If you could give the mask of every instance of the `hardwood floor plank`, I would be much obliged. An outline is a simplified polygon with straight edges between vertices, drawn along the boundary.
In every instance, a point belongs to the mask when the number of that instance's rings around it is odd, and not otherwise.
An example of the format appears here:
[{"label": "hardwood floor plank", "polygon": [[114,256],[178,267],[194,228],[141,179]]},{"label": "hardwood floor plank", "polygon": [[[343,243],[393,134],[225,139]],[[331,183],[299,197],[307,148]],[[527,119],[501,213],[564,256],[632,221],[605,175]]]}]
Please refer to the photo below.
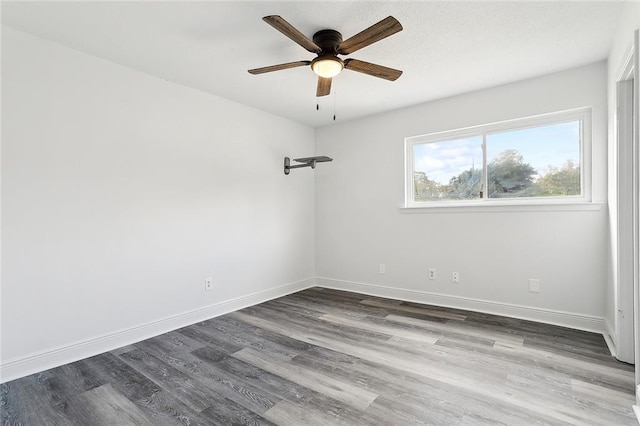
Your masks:
[{"label": "hardwood floor plank", "polygon": [[231,357],[221,360],[218,364],[220,368],[238,377],[242,377],[255,387],[263,390],[271,394],[278,395],[282,398],[292,402],[300,402],[309,401],[315,396],[316,392],[308,388],[297,383],[257,367],[251,364],[235,358]]},{"label": "hardwood floor plank", "polygon": [[133,402],[147,417],[155,426],[182,426],[186,425],[193,426],[207,426],[211,424],[208,418],[191,409],[167,392],[163,390],[149,396]]},{"label": "hardwood floor plank", "polygon": [[184,354],[179,358],[166,358],[160,359],[146,351],[136,350],[123,354],[122,357],[149,375],[171,393],[193,410],[199,412],[208,408],[213,400],[219,406],[219,399],[224,398],[255,413],[260,414],[270,408],[278,402],[279,398],[267,394],[246,384],[243,380],[238,379],[218,368],[206,360],[199,358],[195,354],[204,353],[204,347],[189,354]]},{"label": "hardwood floor plank", "polygon": [[622,406],[635,404],[635,398],[632,392],[622,392],[594,384],[575,379],[571,379],[570,384],[572,390],[579,394],[588,395],[602,401],[614,402]]},{"label": "hardwood floor plank", "polygon": [[58,398],[65,400],[75,395],[108,383],[109,379],[106,377],[83,360],[70,364],[61,366],[48,371],[51,373],[47,379],[54,390]]},{"label": "hardwood floor plank", "polygon": [[575,392],[570,384],[567,386],[559,386],[555,388],[550,393],[548,387],[540,384],[538,378],[518,376],[514,374],[510,374],[506,384],[509,389],[525,392],[538,395],[541,402],[550,405],[551,401],[569,406],[573,406],[583,414],[574,416],[578,419],[584,419],[584,413],[588,413],[589,419],[591,423],[604,425],[613,424],[624,424],[634,419],[628,413],[622,414],[624,408],[624,404],[611,404],[604,398],[598,401],[597,405],[590,402],[587,395]]},{"label": "hardwood floor plank", "polygon": [[61,403],[56,394],[52,393],[46,378],[49,375],[45,372],[36,374],[17,380],[0,384],[0,425],[33,425],[56,424],[64,425],[71,424],[71,420],[65,412],[65,407],[61,407]]},{"label": "hardwood floor plank", "polygon": [[205,344],[205,346],[213,346],[225,351],[226,353],[230,354],[236,352],[244,347],[243,345],[237,342],[230,341],[217,333],[204,323],[199,323],[191,326],[180,329],[179,332],[187,337]]},{"label": "hardwood floor plank", "polygon": [[417,329],[432,333],[438,333],[445,336],[466,340],[472,338],[482,339],[488,341],[498,342],[521,346],[524,342],[524,338],[513,334],[479,330],[468,327],[466,323],[459,321],[434,322],[429,320],[392,314],[388,314],[385,318],[388,322],[402,324],[415,327]]},{"label": "hardwood floor plank", "polygon": [[[232,355],[217,348],[210,346],[206,346],[190,353],[192,355],[198,358],[211,364],[215,364],[226,359]],[[180,364],[184,364],[187,358],[183,358],[178,360]],[[193,367],[187,366],[190,371]]]},{"label": "hardwood floor plank", "polygon": [[368,318],[354,319],[347,317],[329,314],[325,314],[320,317],[320,319],[340,325],[347,326],[364,330],[387,334],[391,337],[396,337],[417,342],[431,344],[435,344],[441,336],[439,335],[422,332],[418,332],[408,331],[400,328],[382,324],[376,324],[366,320]]},{"label": "hardwood floor plank", "polygon": [[[294,364],[303,366],[330,377],[341,379],[348,377],[350,382],[358,386],[380,395],[407,391],[416,392],[425,392],[437,398],[441,389],[431,385],[428,380],[421,376],[398,370],[394,368],[370,362],[364,359],[355,357],[320,347],[317,347],[307,354],[297,357],[292,360]],[[443,391],[448,393],[449,389]]]},{"label": "hardwood floor plank", "polygon": [[201,415],[205,417],[208,425],[212,425],[228,426],[232,425],[245,426],[270,426],[274,424],[265,418],[247,409],[240,405],[234,403],[233,401],[228,400],[222,402],[223,409],[219,406],[212,406],[202,411]]},{"label": "hardwood floor plank", "polygon": [[302,293],[297,293],[290,298],[280,299],[277,301],[280,305],[291,306],[302,306],[319,311],[324,314],[335,314],[360,317],[365,316],[377,316],[384,317],[389,312],[382,308],[378,308],[371,306],[365,306],[360,303],[361,300],[344,300],[340,302],[334,302],[331,298],[332,303],[327,303],[328,299],[322,299],[315,295],[310,295]]},{"label": "hardwood floor plank", "polygon": [[[590,343],[583,345],[577,344],[567,344],[564,338],[562,342],[553,337],[547,340],[542,336],[536,336],[535,338],[529,337],[525,337],[525,341],[524,345],[528,347],[544,351],[552,352],[589,363],[594,362],[604,365],[609,364],[613,366],[617,369],[625,369],[625,364],[621,365],[617,360],[613,359],[609,353],[604,353],[602,348],[596,352]],[[626,371],[633,371],[632,366],[627,366]],[[600,336],[602,339],[601,346],[604,346],[604,339]]]},{"label": "hardwood floor plank", "polygon": [[129,351],[134,349],[136,347],[133,345],[129,345],[121,347],[120,347],[108,352],[111,353],[113,355],[117,356],[121,354]]},{"label": "hardwood floor plank", "polygon": [[135,400],[146,397],[161,389],[158,385],[134,369],[117,357],[110,353],[105,353],[78,362],[81,364],[87,364],[82,367],[98,374],[104,381],[111,384],[115,390],[131,400]]},{"label": "hardwood floor plank", "polygon": [[319,395],[311,401],[305,402],[295,403],[288,401],[282,401],[263,415],[277,425],[305,425],[324,426],[328,425],[353,426],[370,426],[371,424],[362,419],[362,415],[360,411],[355,409],[343,401],[338,400],[325,396]]},{"label": "hardwood floor plank", "polygon": [[70,399],[69,404],[69,410],[73,415],[74,422],[79,425],[93,425],[97,426],[128,425],[153,426],[153,422],[150,421],[145,414],[128,399],[114,389],[110,384],[106,384],[83,393]]},{"label": "hardwood floor plank", "polygon": [[515,357],[527,359],[530,362],[543,364],[556,371],[568,372],[573,376],[587,382],[606,385],[608,384],[613,389],[628,389],[634,386],[634,378],[627,371],[607,365],[602,365],[598,363],[592,363],[554,353],[527,347],[495,347],[496,352],[508,353]]},{"label": "hardwood floor plank", "polygon": [[[284,345],[246,331],[241,327],[235,324],[222,321],[214,321],[207,322],[210,331],[216,334],[219,338],[228,340],[242,347],[251,347],[261,351],[269,352],[272,355],[287,361],[300,353],[300,349],[294,349],[291,344]],[[287,338],[281,338],[276,340],[282,341]],[[295,345],[304,348],[309,346]]]},{"label": "hardwood floor plank", "polygon": [[245,334],[269,341],[275,343],[298,353],[305,351],[314,346],[304,342],[266,330],[238,320],[228,315],[219,317],[215,320],[241,331]]},{"label": "hardwood floor plank", "polygon": [[389,336],[383,333],[372,331],[355,329],[351,327],[344,327],[316,318],[303,317],[290,313],[285,310],[276,309],[272,308],[268,310],[260,307],[252,307],[244,310],[228,314],[230,317],[235,318],[256,326],[267,329],[275,333],[301,340],[313,344],[313,343],[288,334],[286,330],[277,332],[270,328],[261,325],[254,320],[264,319],[268,323],[277,322],[296,330],[312,330],[317,333],[342,339],[346,341],[351,341],[366,342],[374,344],[388,340]]},{"label": "hardwood floor plank", "polygon": [[140,349],[136,349],[120,355],[122,358],[132,366],[160,385],[164,390],[172,395],[192,410],[192,411],[199,412],[209,407],[214,396],[214,393],[196,381],[190,376],[185,374],[176,368],[160,360],[154,356]]},{"label": "hardwood floor plank", "polygon": [[[183,353],[188,353],[206,346],[206,343],[192,339],[176,330],[145,340],[144,343],[154,345],[159,349],[168,354],[178,356]],[[139,347],[136,345],[131,345],[130,348]],[[120,352],[125,353],[126,351]]]},{"label": "hardwood floor plank", "polygon": [[438,425],[457,425],[464,412],[464,407],[452,403],[448,401],[439,401],[426,395],[413,394],[409,393],[402,393],[391,396],[384,395],[378,399],[367,409],[367,413],[372,416],[382,419],[386,418],[388,413],[394,413],[396,417],[406,418],[411,424],[423,419],[427,424]]},{"label": "hardwood floor plank", "polygon": [[370,299],[366,299],[360,302],[365,305],[379,307],[391,310],[392,311],[398,311],[418,314],[424,316],[446,319],[450,319],[462,321],[466,319],[466,315],[456,314],[444,311],[434,310],[427,306],[419,307],[409,306],[402,304],[395,304],[377,300]]},{"label": "hardwood floor plank", "polygon": [[202,353],[202,349],[194,352],[192,356],[184,357],[188,361],[193,360],[190,364],[190,373],[198,379],[195,379],[217,393],[260,415],[281,400],[281,396],[269,393],[252,385],[246,378],[233,375],[219,367],[219,365],[207,362],[197,363],[198,356]]},{"label": "hardwood floor plank", "polygon": [[370,297],[359,293],[330,289],[331,288],[312,287],[279,299],[277,300],[290,300],[289,296],[302,297],[307,298],[310,300],[320,300],[325,309],[343,304],[354,305],[358,305],[361,300]]},{"label": "hardwood floor plank", "polygon": [[256,351],[250,348],[246,348],[232,355],[236,358],[251,364],[261,369],[288,379],[301,385],[343,402],[357,409],[364,410],[378,395],[374,393],[358,387],[346,381],[342,381],[334,379],[305,368],[284,363],[277,359]]},{"label": "hardwood floor plank", "polygon": [[278,299],[266,302],[262,306],[269,308],[276,308],[285,309],[293,313],[303,316],[316,318],[326,313],[326,305],[311,303],[306,303],[306,299],[302,298],[294,300],[284,299]]}]

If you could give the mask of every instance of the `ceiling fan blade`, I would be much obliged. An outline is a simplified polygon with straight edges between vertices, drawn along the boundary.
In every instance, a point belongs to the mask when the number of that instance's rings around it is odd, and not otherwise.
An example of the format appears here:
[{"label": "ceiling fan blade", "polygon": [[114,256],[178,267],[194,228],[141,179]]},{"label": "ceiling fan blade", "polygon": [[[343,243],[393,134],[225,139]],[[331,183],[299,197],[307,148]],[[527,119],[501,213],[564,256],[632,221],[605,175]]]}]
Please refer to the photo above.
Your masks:
[{"label": "ceiling fan blade", "polygon": [[355,59],[348,59],[344,61],[344,68],[350,70],[359,72],[392,81],[394,81],[402,75],[402,71],[387,67]]},{"label": "ceiling fan blade", "polygon": [[338,53],[343,54],[349,54],[369,45],[392,35],[402,30],[403,27],[394,17],[390,16],[351,37],[341,43],[338,49]]},{"label": "ceiling fan blade", "polygon": [[258,74],[276,71],[292,68],[304,66],[309,65],[312,61],[295,61],[297,62],[292,62],[275,65],[264,67],[252,69],[248,70],[249,73],[254,74]]},{"label": "ceiling fan blade", "polygon": [[262,19],[277,30],[307,50],[314,53],[318,53],[321,51],[320,47],[280,16],[276,15],[270,15],[262,18]]},{"label": "ceiling fan blade", "polygon": [[325,96],[330,94],[332,79],[333,78],[328,78],[318,77],[318,80],[316,96],[318,97]]}]

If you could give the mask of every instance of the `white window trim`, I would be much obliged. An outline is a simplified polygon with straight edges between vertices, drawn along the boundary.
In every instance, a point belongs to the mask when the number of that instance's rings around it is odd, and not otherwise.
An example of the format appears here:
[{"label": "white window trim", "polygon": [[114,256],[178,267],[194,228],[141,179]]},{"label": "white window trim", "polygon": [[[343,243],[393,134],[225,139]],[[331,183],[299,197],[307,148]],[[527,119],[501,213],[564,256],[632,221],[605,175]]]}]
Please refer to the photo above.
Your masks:
[{"label": "white window trim", "polygon": [[[404,212],[426,212],[432,210],[445,211],[493,211],[526,210],[530,211],[547,210],[597,210],[601,209],[601,203],[592,203],[592,153],[591,110],[590,106],[574,109],[497,122],[464,128],[409,137],[405,138],[404,145],[405,167],[405,205],[400,209]],[[478,136],[505,131],[518,130],[550,124],[556,124],[577,120],[581,120],[581,139],[582,143],[580,152],[581,186],[582,195],[576,196],[556,197],[504,198],[486,198],[470,200],[454,200],[443,202],[425,201],[417,203],[414,199],[414,159],[413,150],[415,145],[440,141],[453,140],[471,136]],[[485,169],[487,164],[482,164]]]}]

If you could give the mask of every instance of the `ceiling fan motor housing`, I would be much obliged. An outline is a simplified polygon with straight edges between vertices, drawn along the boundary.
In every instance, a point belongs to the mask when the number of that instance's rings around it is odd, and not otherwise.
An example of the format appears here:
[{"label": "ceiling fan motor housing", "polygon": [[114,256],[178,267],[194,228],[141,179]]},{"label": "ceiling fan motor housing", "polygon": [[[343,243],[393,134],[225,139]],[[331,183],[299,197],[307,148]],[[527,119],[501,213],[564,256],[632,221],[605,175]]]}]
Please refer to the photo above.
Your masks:
[{"label": "ceiling fan motor housing", "polygon": [[320,56],[327,55],[334,55],[338,53],[338,47],[343,41],[341,33],[335,30],[326,29],[316,32],[313,36],[313,41],[317,46],[321,48]]}]

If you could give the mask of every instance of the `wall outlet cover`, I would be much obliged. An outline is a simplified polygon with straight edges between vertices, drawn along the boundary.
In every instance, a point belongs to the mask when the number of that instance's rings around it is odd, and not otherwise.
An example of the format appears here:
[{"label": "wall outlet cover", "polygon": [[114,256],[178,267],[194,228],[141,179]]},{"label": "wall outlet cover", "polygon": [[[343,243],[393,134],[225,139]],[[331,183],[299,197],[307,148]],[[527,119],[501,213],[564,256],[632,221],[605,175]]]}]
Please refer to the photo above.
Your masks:
[{"label": "wall outlet cover", "polygon": [[535,293],[539,293],[540,291],[540,281],[537,279],[529,279],[529,292]]}]

